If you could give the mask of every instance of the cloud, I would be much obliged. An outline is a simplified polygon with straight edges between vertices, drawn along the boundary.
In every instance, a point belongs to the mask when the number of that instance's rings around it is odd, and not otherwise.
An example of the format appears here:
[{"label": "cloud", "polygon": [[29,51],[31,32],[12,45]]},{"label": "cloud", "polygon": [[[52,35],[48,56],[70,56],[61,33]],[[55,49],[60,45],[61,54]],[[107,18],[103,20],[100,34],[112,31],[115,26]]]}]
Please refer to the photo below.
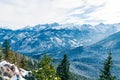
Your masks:
[{"label": "cloud", "polygon": [[[92,16],[88,14],[94,13],[104,7],[106,4],[105,0],[101,3],[95,3],[97,4],[90,3],[85,0],[84,0],[83,4],[85,4],[81,6],[76,8],[71,11],[72,13],[71,12],[69,17],[68,15],[68,19],[65,19],[69,21],[67,22],[72,22],[73,20],[74,19],[72,18],[77,18],[78,19],[74,21],[76,23],[81,23],[81,24],[84,23],[89,23],[94,21],[95,23],[98,22],[99,23],[101,21],[105,21],[103,20],[97,20],[95,19],[90,21],[89,18]],[[70,19],[71,19],[72,19],[71,21]],[[81,22],[82,19],[82,23]],[[93,0],[91,0],[91,1],[92,1]],[[96,20],[96,21],[95,22],[95,20]],[[70,17],[71,17],[71,18],[70,18]]]},{"label": "cloud", "polygon": [[91,18],[96,19],[102,19],[106,21],[103,23],[116,23],[120,22],[120,13],[119,15],[120,11],[120,7],[119,3],[120,1],[118,0],[109,0],[106,5],[106,6],[101,9],[102,10],[97,11],[94,13],[92,13],[90,14]]},{"label": "cloud", "polygon": [[[79,17],[81,19],[85,19],[89,17],[88,14],[93,13],[97,10],[102,7],[104,7],[103,3],[102,5],[96,6],[91,6],[87,8],[83,9],[83,7],[82,10],[83,10],[82,13],[72,14],[71,16],[75,17]],[[78,9],[79,11],[79,8]],[[80,7],[80,9],[81,9],[81,8]],[[74,11],[73,10],[73,12],[74,12]]]},{"label": "cloud", "polygon": [[62,23],[79,23],[81,24],[86,23],[90,23],[90,24],[102,22],[105,23],[115,23],[120,21],[120,9],[119,0],[0,0],[0,24],[3,25],[7,25],[11,28],[19,28],[23,27],[27,25],[31,25],[32,26],[38,24],[57,22]]}]

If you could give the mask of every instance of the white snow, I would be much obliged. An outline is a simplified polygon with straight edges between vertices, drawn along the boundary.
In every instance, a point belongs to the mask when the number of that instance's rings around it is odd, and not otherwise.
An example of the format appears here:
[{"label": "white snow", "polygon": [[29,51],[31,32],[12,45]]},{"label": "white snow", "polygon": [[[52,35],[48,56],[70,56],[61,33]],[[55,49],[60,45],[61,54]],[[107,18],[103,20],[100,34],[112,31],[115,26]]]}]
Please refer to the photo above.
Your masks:
[{"label": "white snow", "polygon": [[57,37],[55,37],[55,39],[60,46],[62,44],[62,40]]},{"label": "white snow", "polygon": [[77,42],[73,40],[69,40],[69,44],[70,43],[72,47],[76,47],[79,46]]},{"label": "white snow", "polygon": [[18,38],[21,38],[19,39],[26,37],[24,33],[20,33],[19,35],[18,33]]},{"label": "white snow", "polygon": [[4,66],[5,64],[9,64],[5,61],[2,61],[0,64],[0,66]]},{"label": "white snow", "polygon": [[18,80],[16,79],[22,80],[26,80],[20,76],[18,78],[17,75],[15,75],[9,80]]},{"label": "white snow", "polygon": [[15,43],[15,40],[11,40],[11,43]]},{"label": "white snow", "polygon": [[[0,70],[2,73],[0,76],[1,76],[6,80],[18,80],[16,79],[22,80],[26,80],[23,78],[26,74],[27,76],[29,71],[27,71],[21,68],[19,68],[13,64],[10,63],[6,61],[2,61],[1,63],[0,61]],[[5,71],[8,75],[11,75],[11,77],[2,75],[4,74]],[[10,68],[14,68],[14,70],[13,70]]]},{"label": "white snow", "polygon": [[[6,80],[9,80],[10,78],[6,76],[2,77]],[[16,78],[16,80],[17,80],[17,79]]]},{"label": "white snow", "polygon": [[24,76],[28,74],[29,72],[21,68],[20,69],[21,72],[20,72],[22,76]]}]

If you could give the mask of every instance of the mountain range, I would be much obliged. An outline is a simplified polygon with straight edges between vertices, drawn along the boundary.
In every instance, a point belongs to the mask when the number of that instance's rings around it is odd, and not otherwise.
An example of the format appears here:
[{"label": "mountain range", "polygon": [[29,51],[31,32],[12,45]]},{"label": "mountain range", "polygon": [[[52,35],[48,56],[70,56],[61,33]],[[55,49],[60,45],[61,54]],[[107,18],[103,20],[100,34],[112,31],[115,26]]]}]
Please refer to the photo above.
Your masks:
[{"label": "mountain range", "polygon": [[101,23],[97,25],[94,26],[87,24],[80,25],[76,24],[63,24],[53,23],[51,24],[40,24],[32,27],[28,26],[24,28],[16,30],[6,29],[1,28],[0,31],[0,43],[3,44],[1,43],[5,40],[3,39],[8,39],[12,49],[13,50],[23,54],[32,56],[37,55],[41,55],[45,53],[59,53],[59,52],[68,50],[81,46],[86,46],[94,43],[99,41],[108,36],[118,31],[119,29],[120,24],[105,24]]},{"label": "mountain range", "polygon": [[54,57],[54,59],[60,59],[65,52],[67,54],[69,58],[71,63],[70,68],[71,71],[78,74],[95,79],[97,78],[100,72],[100,70],[105,59],[106,59],[107,55],[108,52],[111,51],[113,52],[113,59],[114,63],[113,74],[117,75],[117,79],[119,80],[120,78],[119,73],[120,75],[120,64],[119,59],[120,45],[119,47],[120,41],[120,23],[114,24],[105,24],[101,23],[97,25],[83,24],[84,25],[72,24],[63,24],[54,23],[50,24],[39,24],[32,27],[30,26],[28,26],[24,28],[15,30],[0,28],[0,40],[1,46],[5,39],[9,39],[8,40],[11,46],[11,49],[19,53],[35,58],[39,58],[46,53]]}]

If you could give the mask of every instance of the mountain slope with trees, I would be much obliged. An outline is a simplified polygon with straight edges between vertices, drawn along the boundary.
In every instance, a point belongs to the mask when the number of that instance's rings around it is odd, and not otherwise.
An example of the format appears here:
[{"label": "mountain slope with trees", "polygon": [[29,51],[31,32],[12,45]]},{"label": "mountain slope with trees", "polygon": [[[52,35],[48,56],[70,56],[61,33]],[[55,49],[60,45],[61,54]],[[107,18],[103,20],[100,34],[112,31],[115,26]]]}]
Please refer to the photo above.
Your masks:
[{"label": "mountain slope with trees", "polygon": [[[16,79],[23,80],[37,80],[35,79],[40,80],[67,80],[67,79],[69,80],[73,79],[71,80],[76,80],[78,77],[78,80],[84,79],[86,80],[90,80],[86,78],[75,74],[71,74],[69,70],[69,66],[70,64],[68,60],[67,59],[67,55],[64,55],[64,58],[60,67],[57,68],[57,71],[55,68],[53,64],[53,61],[51,57],[47,55],[45,55],[39,60],[34,59],[26,57],[26,56],[16,53],[10,49],[10,46],[7,39],[3,42],[3,46],[0,50],[1,57],[0,58],[0,62],[1,60],[0,64],[1,68],[0,71],[2,74],[0,75],[0,79],[13,80],[18,80]],[[62,75],[61,73],[60,71],[62,71]],[[64,67],[61,68],[61,66],[62,66]],[[65,62],[65,64],[62,63]],[[25,71],[28,70],[30,71]]]}]

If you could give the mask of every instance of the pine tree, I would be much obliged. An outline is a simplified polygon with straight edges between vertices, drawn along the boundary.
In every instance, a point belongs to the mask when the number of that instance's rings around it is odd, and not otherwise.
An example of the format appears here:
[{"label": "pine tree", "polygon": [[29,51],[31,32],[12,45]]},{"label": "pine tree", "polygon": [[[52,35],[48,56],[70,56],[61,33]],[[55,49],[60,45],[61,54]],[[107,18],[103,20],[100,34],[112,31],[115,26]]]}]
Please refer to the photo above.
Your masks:
[{"label": "pine tree", "polygon": [[16,59],[15,54],[11,49],[8,54],[8,56],[7,60],[11,63],[15,64],[16,60],[14,59]]},{"label": "pine tree", "polygon": [[26,56],[22,56],[20,62],[19,63],[19,67],[24,69],[27,70],[28,64],[27,66],[27,61],[25,57]]},{"label": "pine tree", "polygon": [[23,56],[17,53],[15,53],[14,57],[15,55],[15,64],[19,67],[20,67],[20,63],[22,58],[23,58]]},{"label": "pine tree", "polygon": [[10,46],[7,39],[3,42],[3,48],[2,46],[3,50],[2,48],[3,54],[3,59],[10,62],[11,63],[15,63],[14,59],[15,61],[15,55],[13,51],[11,49],[10,51]]},{"label": "pine tree", "polygon": [[11,58],[11,63],[15,64],[16,66],[17,64],[17,59],[16,54],[18,53],[11,52],[12,57]]},{"label": "pine tree", "polygon": [[56,76],[56,69],[55,71],[53,64],[52,66],[52,61],[51,57],[50,57],[47,55],[45,55],[40,61],[38,70],[36,70],[32,72],[33,74],[37,79],[38,80],[60,80],[60,78]]},{"label": "pine tree", "polygon": [[57,73],[60,77],[62,80],[69,80],[70,74],[69,68],[70,64],[67,58],[67,57],[66,53],[63,58],[63,60],[62,60],[60,65],[58,65],[57,69]]},{"label": "pine tree", "polygon": [[8,61],[10,60],[8,60],[10,51],[10,46],[7,39],[3,42],[3,47],[4,59]]},{"label": "pine tree", "polygon": [[101,70],[101,75],[99,76],[99,80],[115,80],[115,76],[112,76],[111,72],[112,62],[112,53],[111,52],[107,53],[109,54],[108,58],[105,60],[103,70]]},{"label": "pine tree", "polygon": [[3,54],[1,46],[0,49],[0,62],[3,58]]}]

